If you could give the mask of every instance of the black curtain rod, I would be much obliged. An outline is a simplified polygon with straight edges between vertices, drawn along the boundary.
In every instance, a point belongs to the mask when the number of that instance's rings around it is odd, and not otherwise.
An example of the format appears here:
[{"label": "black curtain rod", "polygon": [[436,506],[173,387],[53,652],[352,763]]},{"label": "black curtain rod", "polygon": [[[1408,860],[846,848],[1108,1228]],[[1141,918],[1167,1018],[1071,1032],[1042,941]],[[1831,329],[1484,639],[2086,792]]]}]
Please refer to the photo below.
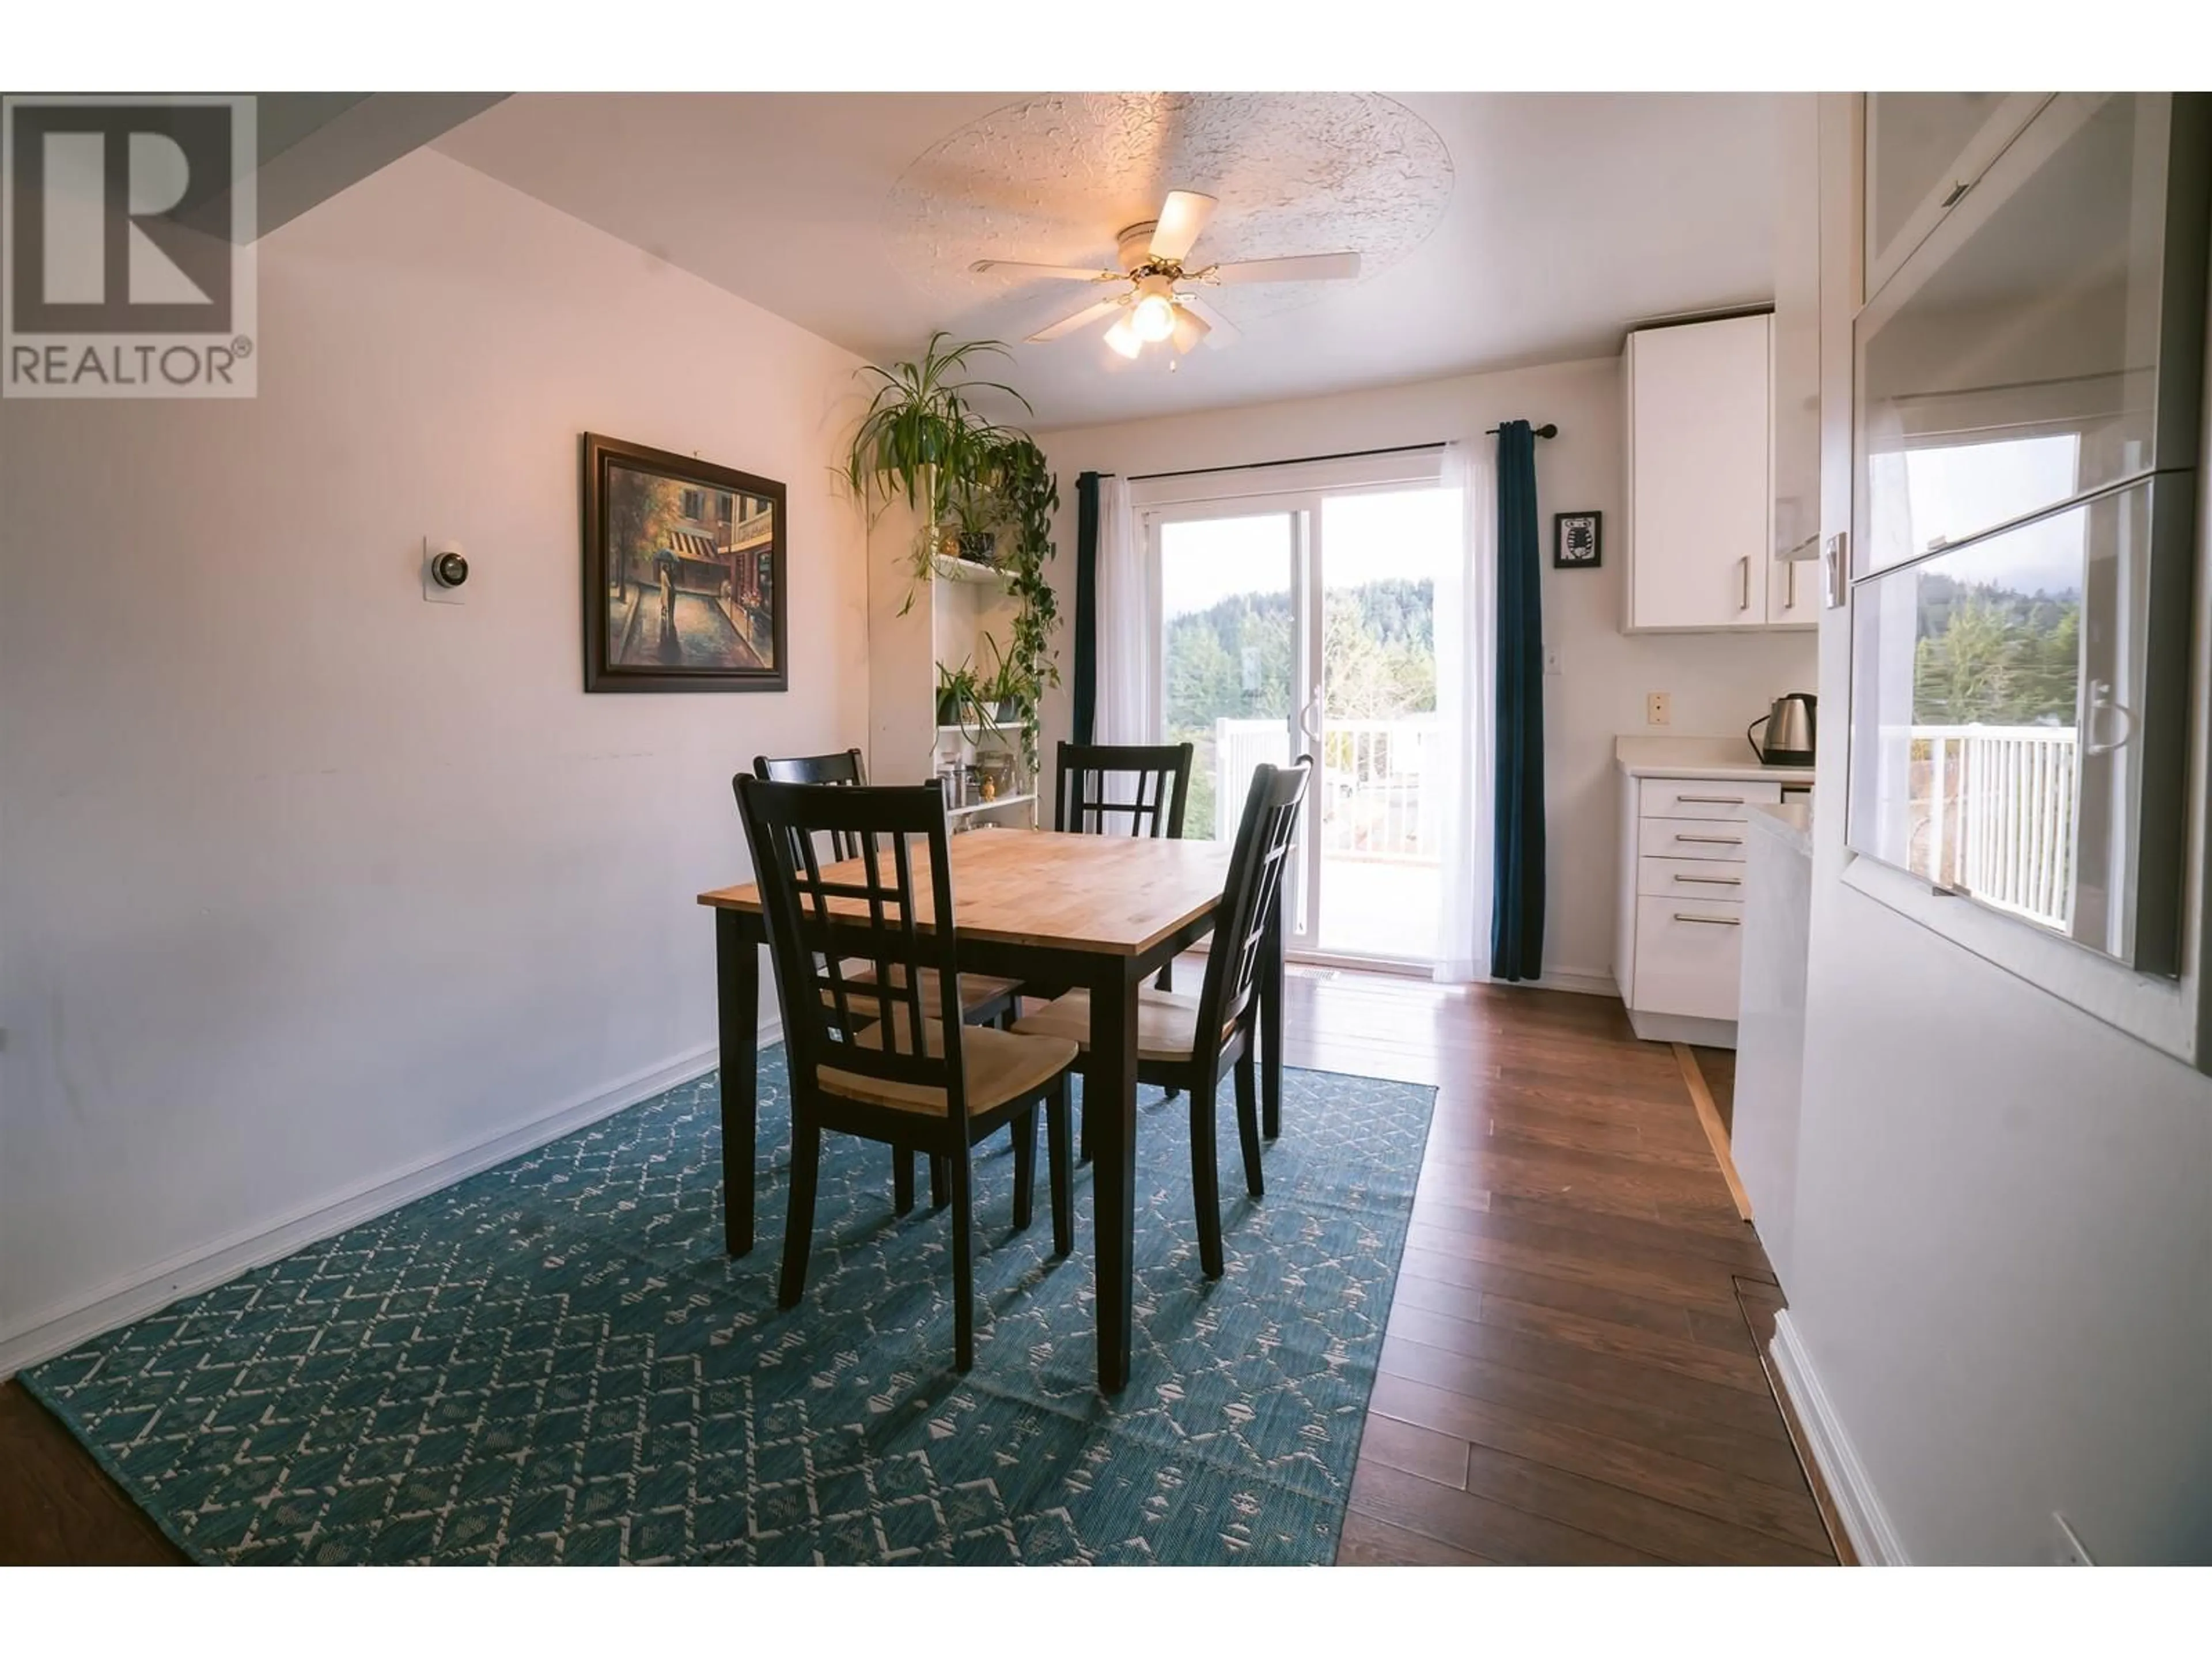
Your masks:
[{"label": "black curtain rod", "polygon": [[1128,483],[1164,478],[1202,476],[1235,471],[1254,470],[1316,462],[1401,453],[1412,453],[1443,448],[1442,441],[1425,443],[1295,458],[1268,462],[1243,464],[1130,476]]},{"label": "black curtain rod", "polygon": [[[1415,453],[1440,449],[1446,446],[1439,441],[1419,444],[1381,447],[1263,462],[1131,475],[1127,482],[1139,482],[1165,478],[1197,477],[1237,471],[1255,470],[1328,461],[1402,453]],[[1547,423],[1533,429],[1534,437],[1550,439],[1559,435],[1557,424]],[[1495,435],[1498,428],[1487,428],[1485,435]]]}]

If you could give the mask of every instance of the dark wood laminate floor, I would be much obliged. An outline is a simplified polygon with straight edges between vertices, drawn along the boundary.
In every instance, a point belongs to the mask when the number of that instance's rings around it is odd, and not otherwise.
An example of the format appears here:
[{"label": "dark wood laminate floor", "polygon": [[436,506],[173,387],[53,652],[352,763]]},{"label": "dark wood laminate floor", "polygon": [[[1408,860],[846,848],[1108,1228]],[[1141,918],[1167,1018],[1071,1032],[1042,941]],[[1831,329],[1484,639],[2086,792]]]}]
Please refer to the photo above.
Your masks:
[{"label": "dark wood laminate floor", "polygon": [[185,1559],[58,1423],[18,1382],[0,1384],[0,1565],[179,1565]]},{"label": "dark wood laminate floor", "polygon": [[1288,1063],[1436,1084],[1439,1097],[1339,1558],[1343,1564],[1627,1563],[1832,1564],[1836,1558],[1759,1357],[1740,1285],[1766,1324],[1781,1297],[1754,1232],[1737,1218],[1669,1047],[1636,1041],[1618,1001],[1563,994],[1299,970],[1287,985]]},{"label": "dark wood laminate floor", "polygon": [[[1755,1236],[1735,1214],[1669,1048],[1635,1041],[1619,1002],[1563,994],[1297,970],[1286,988],[1289,1064],[1436,1084],[1439,1097],[1339,1556],[1342,1564],[1829,1563],[1835,1558],[1759,1357],[1746,1310],[1767,1324],[1780,1297]],[[178,1552],[18,1383],[0,1386],[0,1563],[150,1564],[179,1560]]]}]

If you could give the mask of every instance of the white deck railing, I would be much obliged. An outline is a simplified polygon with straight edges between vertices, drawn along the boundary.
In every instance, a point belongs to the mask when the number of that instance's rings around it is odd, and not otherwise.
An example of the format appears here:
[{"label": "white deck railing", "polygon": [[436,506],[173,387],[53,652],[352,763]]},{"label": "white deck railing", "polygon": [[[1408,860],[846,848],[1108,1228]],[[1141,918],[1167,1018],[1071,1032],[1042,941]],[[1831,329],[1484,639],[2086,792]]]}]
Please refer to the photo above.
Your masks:
[{"label": "white deck railing", "polygon": [[[1442,732],[1435,714],[1388,720],[1330,720],[1326,726],[1315,793],[1323,856],[1432,865],[1440,858],[1435,781]],[[1224,841],[1233,836],[1252,769],[1261,763],[1284,765],[1290,761],[1289,726],[1285,720],[1218,720],[1213,732],[1215,838]]]},{"label": "white deck railing", "polygon": [[1957,886],[1984,902],[2063,929],[2070,927],[2076,787],[2076,732],[2069,726],[1915,726],[1912,730],[1914,851],[1925,855],[1912,866],[1942,884]]}]

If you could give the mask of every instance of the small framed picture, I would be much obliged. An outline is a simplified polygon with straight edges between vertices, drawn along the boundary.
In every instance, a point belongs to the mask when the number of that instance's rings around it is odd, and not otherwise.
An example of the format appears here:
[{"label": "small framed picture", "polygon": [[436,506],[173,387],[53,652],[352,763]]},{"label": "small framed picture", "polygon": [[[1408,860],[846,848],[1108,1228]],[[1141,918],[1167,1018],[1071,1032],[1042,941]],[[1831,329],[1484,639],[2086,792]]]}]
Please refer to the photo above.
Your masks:
[{"label": "small framed picture", "polygon": [[1554,514],[1553,567],[1569,568],[1597,568],[1601,563],[1601,513],[1593,511]]}]

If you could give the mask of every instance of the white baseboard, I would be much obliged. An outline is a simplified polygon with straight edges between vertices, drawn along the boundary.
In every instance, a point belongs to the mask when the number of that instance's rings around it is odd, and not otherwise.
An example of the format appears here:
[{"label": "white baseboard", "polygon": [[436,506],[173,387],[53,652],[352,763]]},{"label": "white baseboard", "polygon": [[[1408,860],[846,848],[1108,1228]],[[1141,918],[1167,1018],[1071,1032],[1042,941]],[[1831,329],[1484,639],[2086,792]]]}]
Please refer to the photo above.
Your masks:
[{"label": "white baseboard", "polygon": [[[141,1273],[108,1284],[63,1306],[34,1315],[24,1326],[0,1334],[0,1382],[100,1334],[133,1322],[183,1297],[195,1295],[577,1130],[714,1068],[718,1060],[718,1045],[708,1044],[483,1139],[348,1191],[309,1209],[171,1257]],[[759,1039],[763,1048],[780,1039],[778,1023],[764,1021]]]},{"label": "white baseboard", "polygon": [[1556,969],[1527,983],[1535,988],[1613,999],[1619,999],[1619,987],[1611,973],[1597,973],[1578,969]]},{"label": "white baseboard", "polygon": [[1910,1565],[1910,1559],[1815,1372],[1787,1309],[1777,1314],[1775,1334],[1769,1351],[1775,1371],[1808,1443],[1806,1449],[1817,1467],[1862,1565]]},{"label": "white baseboard", "polygon": [[1734,1050],[1739,1042],[1737,1022],[1653,1012],[1632,1008],[1628,1012],[1632,1029],[1640,1040],[1655,1042],[1679,1043]]}]

